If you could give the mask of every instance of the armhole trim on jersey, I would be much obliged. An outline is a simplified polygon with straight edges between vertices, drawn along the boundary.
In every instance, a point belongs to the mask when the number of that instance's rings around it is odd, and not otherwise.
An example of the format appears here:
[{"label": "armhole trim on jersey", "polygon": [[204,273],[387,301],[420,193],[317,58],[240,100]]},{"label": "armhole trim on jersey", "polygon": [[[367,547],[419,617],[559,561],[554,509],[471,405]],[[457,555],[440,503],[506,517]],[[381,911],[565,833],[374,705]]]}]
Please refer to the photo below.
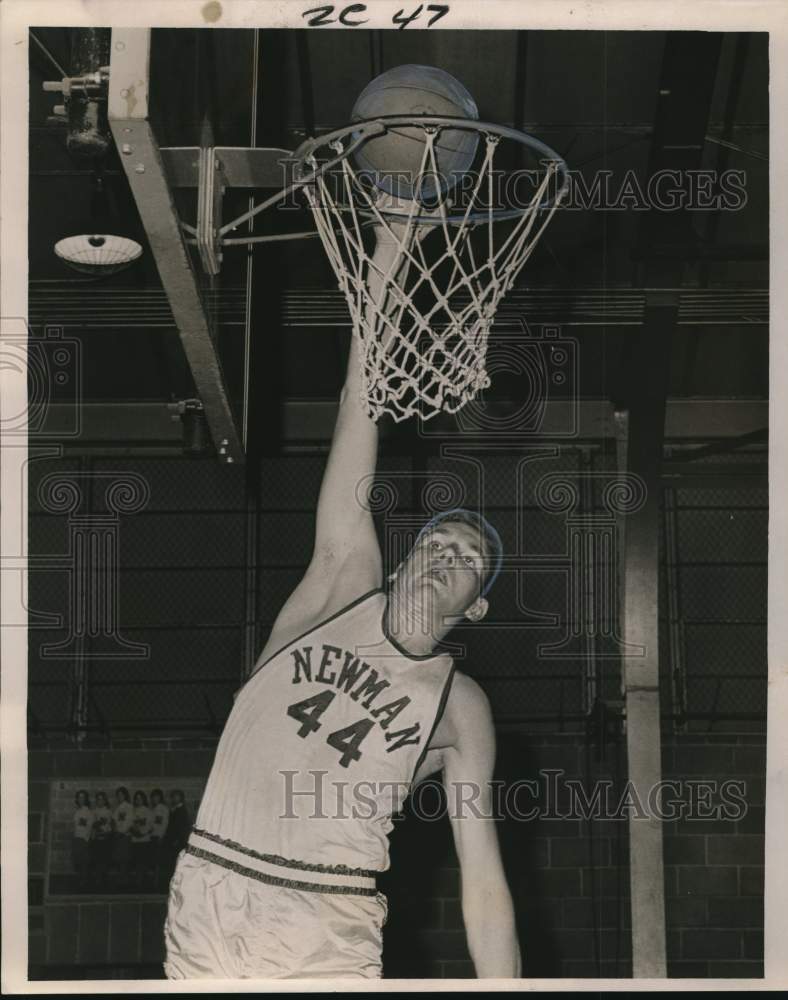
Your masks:
[{"label": "armhole trim on jersey", "polygon": [[314,624],[298,636],[295,636],[269,656],[264,662],[259,665],[235,693],[234,698],[256,677],[260,674],[267,665],[281,653],[289,647],[335,619],[346,613],[372,596],[383,592],[383,588],[375,588],[360,596],[328,617]]},{"label": "armhole trim on jersey", "polygon": [[457,666],[452,662],[449,672],[445,681],[433,724],[430,729],[428,737],[417,760],[411,776],[410,785],[412,786],[419,768],[428,750],[430,742],[443,716]]}]

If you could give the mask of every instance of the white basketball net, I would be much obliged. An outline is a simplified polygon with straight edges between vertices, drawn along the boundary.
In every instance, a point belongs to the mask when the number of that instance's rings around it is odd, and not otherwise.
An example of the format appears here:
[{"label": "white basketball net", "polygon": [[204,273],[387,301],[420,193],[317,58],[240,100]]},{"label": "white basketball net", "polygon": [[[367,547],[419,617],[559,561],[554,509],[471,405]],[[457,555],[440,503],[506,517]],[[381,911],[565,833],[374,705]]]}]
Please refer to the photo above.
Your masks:
[{"label": "white basketball net", "polygon": [[[362,183],[348,155],[338,165],[342,180],[331,189],[326,172],[304,187],[325,249],[348,304],[355,334],[360,337],[363,399],[369,414],[375,421],[385,412],[398,422],[415,415],[427,420],[441,411],[455,412],[490,384],[485,365],[489,331],[498,306],[532,252],[560,199],[539,213],[558,165],[549,163],[530,201],[513,220],[503,226],[492,210],[492,164],[499,137],[487,133],[483,159],[459,221],[447,222],[446,198],[428,215],[433,221],[425,223],[426,212],[416,201],[400,201]],[[434,146],[438,130],[425,128],[425,148],[414,190],[425,175],[438,175]],[[374,224],[378,242],[388,245],[383,268],[365,248],[362,233]],[[472,229],[486,229],[484,242],[468,239]],[[314,158],[306,161],[311,169],[318,167]],[[335,153],[342,153],[342,146],[332,144]],[[429,260],[424,253],[425,242],[430,250]]]}]

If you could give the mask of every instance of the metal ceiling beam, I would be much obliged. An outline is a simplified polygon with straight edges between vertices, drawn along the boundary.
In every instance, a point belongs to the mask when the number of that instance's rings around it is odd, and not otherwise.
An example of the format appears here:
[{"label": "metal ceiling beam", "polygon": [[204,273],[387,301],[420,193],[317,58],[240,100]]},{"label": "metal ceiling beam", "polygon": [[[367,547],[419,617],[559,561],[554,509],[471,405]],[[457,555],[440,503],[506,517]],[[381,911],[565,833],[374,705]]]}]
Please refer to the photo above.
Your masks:
[{"label": "metal ceiling beam", "polygon": [[664,436],[666,441],[681,439],[706,440],[713,438],[724,439],[754,433],[768,424],[769,400],[717,400],[669,399],[667,405]]},{"label": "metal ceiling beam", "polygon": [[630,258],[636,262],[657,257],[682,261],[699,261],[703,262],[726,261],[769,261],[769,244],[740,244],[720,245],[696,242],[649,247],[647,251],[633,251]]},{"label": "metal ceiling beam", "polygon": [[694,468],[683,463],[663,462],[661,473],[662,486],[669,488],[716,490],[729,489],[768,489],[768,467],[765,461],[761,463],[746,461],[748,462],[713,465],[704,465]]},{"label": "metal ceiling beam", "polygon": [[[180,447],[183,434],[174,404],[162,402],[85,402],[80,405],[80,435],[71,439],[63,438],[64,448],[95,446],[118,447],[130,444]],[[756,433],[768,418],[768,401],[726,400],[668,400],[666,410],[664,439],[674,445],[714,440],[725,443]],[[282,403],[281,423],[283,442],[328,442],[333,431],[338,403],[334,401],[288,399]],[[607,400],[589,400],[579,401],[578,435],[571,443],[610,441],[616,436],[612,405]],[[668,466],[663,466],[663,474],[708,476],[727,473],[729,466],[720,464],[692,466],[681,453],[672,455]],[[55,438],[67,433],[74,425],[73,405],[52,403],[47,410],[47,435]],[[553,430],[566,427],[566,404],[548,400],[540,433],[548,441]],[[750,466],[737,463],[732,473],[744,473]],[[754,467],[761,476],[765,469],[759,464]]]},{"label": "metal ceiling beam", "polygon": [[120,155],[160,276],[216,449],[229,462],[243,462],[244,454],[230,405],[221,366],[197,280],[183,237],[157,142],[148,119],[150,40],[150,29],[113,29],[108,102],[109,121]]},{"label": "metal ceiling beam", "polygon": [[[114,288],[80,280],[65,280],[49,283],[32,283],[28,316],[34,327],[50,321],[60,326],[144,327],[172,325],[172,316],[165,293],[158,289]],[[643,319],[646,288],[567,288],[512,289],[500,317],[521,315],[532,328],[541,324],[579,327],[638,327]],[[679,296],[678,327],[705,327],[740,326],[766,333],[769,320],[769,294],[766,288],[685,288],[675,290]],[[343,294],[339,289],[317,288],[286,288],[273,297],[269,286],[266,294],[269,308],[275,303],[283,326],[294,327],[347,328],[352,324]],[[208,298],[209,304],[220,311],[223,326],[243,325],[246,292],[244,286],[230,286]],[[501,317],[493,326],[493,337],[501,324]]]},{"label": "metal ceiling beam", "polygon": [[[675,399],[667,401],[665,421],[665,441],[676,444],[684,442],[707,442],[712,439],[726,440],[757,431],[768,419],[768,400],[687,400]],[[282,421],[284,441],[326,441],[330,439],[336,418],[337,402],[316,400],[286,400],[283,405]],[[612,404],[606,400],[587,399],[578,402],[577,422],[579,427],[577,438],[563,441],[568,445],[577,441],[613,440],[616,435]],[[538,435],[548,440],[553,433],[567,426],[566,409],[568,404],[557,401],[548,401]],[[455,428],[455,418],[448,418]]]},{"label": "metal ceiling beam", "polygon": [[[180,422],[171,403],[80,403],[80,433],[72,439],[75,445],[84,444],[88,442],[106,444],[135,441],[148,443],[179,444],[182,437]],[[66,404],[51,404],[47,410],[47,435],[58,439],[60,431],[66,432],[74,425],[73,406]]]}]

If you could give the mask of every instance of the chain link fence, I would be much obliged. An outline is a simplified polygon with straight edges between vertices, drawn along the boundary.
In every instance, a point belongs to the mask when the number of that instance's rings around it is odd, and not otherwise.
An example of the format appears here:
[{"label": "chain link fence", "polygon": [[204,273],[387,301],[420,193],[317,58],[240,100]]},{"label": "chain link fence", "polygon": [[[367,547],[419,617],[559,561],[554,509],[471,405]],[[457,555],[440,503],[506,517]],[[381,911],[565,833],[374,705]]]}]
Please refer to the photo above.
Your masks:
[{"label": "chain link fence", "polygon": [[[186,459],[39,461],[30,462],[29,713],[31,732],[219,731],[232,703],[232,698],[267,637],[277,613],[302,576],[312,551],[315,509],[326,455],[295,454],[263,460],[259,511],[249,505],[243,471]],[[615,458],[587,449],[477,452],[454,449],[450,456],[383,456],[376,479],[376,525],[389,572],[407,552],[419,528],[436,511],[462,505],[482,511],[502,534],[506,566],[489,595],[490,611],[482,623],[458,627],[448,638],[458,667],[481,681],[500,724],[578,727],[597,701],[621,702],[616,610],[611,618],[610,591],[617,583],[618,520],[606,509],[605,485],[615,474]],[[663,713],[678,725],[763,724],[766,698],[766,626],[767,491],[761,487],[688,488],[678,485],[664,490],[660,529],[660,660]],[[107,515],[107,483],[132,476],[144,484],[144,500],[133,511]],[[87,572],[76,566],[83,524],[103,525],[102,552],[94,552]],[[56,485],[73,480],[80,495],[67,511],[52,506]]]},{"label": "chain link fence", "polygon": [[[29,635],[29,724],[34,734],[56,731],[91,733],[219,731],[241,680],[244,659],[247,522],[243,470],[228,470],[212,463],[163,459],[86,459],[81,462],[31,461],[29,468],[29,608],[32,613]],[[130,486],[137,487],[137,502],[129,503]]]},{"label": "chain link fence", "polygon": [[748,486],[725,488],[671,488],[664,491],[662,519],[662,568],[660,594],[661,630],[662,707],[677,727],[713,730],[761,730],[766,719],[767,668],[766,637],[768,520],[768,492],[763,486]]}]

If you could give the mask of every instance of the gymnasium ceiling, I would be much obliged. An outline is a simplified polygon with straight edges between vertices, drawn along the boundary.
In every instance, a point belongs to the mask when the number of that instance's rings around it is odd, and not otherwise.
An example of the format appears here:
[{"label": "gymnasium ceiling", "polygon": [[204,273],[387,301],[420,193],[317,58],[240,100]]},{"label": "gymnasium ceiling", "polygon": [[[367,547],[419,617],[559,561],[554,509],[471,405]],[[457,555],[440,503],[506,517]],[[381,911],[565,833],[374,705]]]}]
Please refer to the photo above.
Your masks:
[{"label": "gymnasium ceiling", "polygon": [[[662,283],[649,268],[655,241],[636,198],[651,172],[661,128],[681,129],[686,100],[666,107],[659,94],[667,75],[680,88],[683,73],[694,94],[697,79],[706,81],[708,113],[698,136],[700,170],[741,171],[746,196],[736,210],[690,212],[680,241],[660,247],[682,286],[671,364],[669,396],[757,399],[768,395],[768,35],[720,35],[718,51],[691,34],[677,47],[664,32],[359,31],[263,32],[259,34],[257,144],[295,148],[305,136],[346,124],[357,93],[381,70],[406,62],[438,65],[461,79],[476,99],[481,117],[524,128],[559,151],[590,187],[598,170],[609,172],[610,208],[560,210],[522,275],[510,305],[533,323],[559,324],[581,343],[580,394],[605,399],[627,355],[627,343],[642,321],[646,286]],[[64,127],[51,122],[53,95],[42,93],[42,82],[59,76],[38,46],[30,44],[30,320],[37,330],[47,321],[82,339],[86,401],[165,403],[194,395],[191,379],[125,175],[114,151],[101,166],[104,195],[98,194],[96,170],[66,153]],[[318,240],[255,249],[251,328],[254,345],[252,383],[281,398],[334,399],[341,382],[347,315]],[[154,31],[151,91],[154,123],[161,145],[196,145],[209,122],[216,145],[251,145],[254,52],[252,31]],[[64,236],[104,230],[136,239],[147,249],[142,260],[123,273],[97,282],[75,273],[54,256],[52,245]],[[222,274],[209,294],[223,309],[220,348],[232,397],[242,393],[245,250],[226,251]],[[68,71],[70,58],[68,30],[37,28],[36,37]],[[634,202],[620,199],[635,190]]]}]

